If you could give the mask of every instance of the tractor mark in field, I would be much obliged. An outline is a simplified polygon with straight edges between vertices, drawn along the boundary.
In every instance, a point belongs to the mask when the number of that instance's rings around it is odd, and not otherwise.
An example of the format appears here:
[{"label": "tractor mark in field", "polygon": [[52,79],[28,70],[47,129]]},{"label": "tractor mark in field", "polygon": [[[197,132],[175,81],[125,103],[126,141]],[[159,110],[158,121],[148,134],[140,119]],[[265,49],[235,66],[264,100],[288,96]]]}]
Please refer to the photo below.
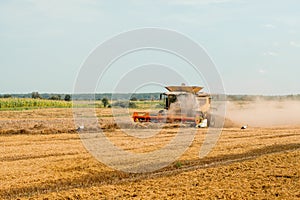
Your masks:
[{"label": "tractor mark in field", "polygon": [[265,155],[269,155],[283,153],[296,151],[300,151],[300,143],[293,143],[295,144],[277,145],[273,145],[262,148],[249,151],[244,153],[238,154],[226,155],[222,155],[218,156],[195,161],[186,161],[189,163],[188,166],[183,166],[178,169],[174,169],[174,167],[167,167],[161,171],[151,173],[141,174],[130,174],[130,177],[114,182],[114,184],[122,183],[130,181],[136,181],[164,176],[169,176],[179,174],[183,172],[193,171],[199,169],[211,168],[221,166],[223,166],[238,162],[241,162],[254,159]]},{"label": "tractor mark in field", "polygon": [[24,196],[28,196],[40,194],[45,194],[57,191],[58,186],[60,189],[60,191],[64,191],[76,188],[88,188],[94,186],[121,184],[129,182],[133,182],[165,176],[170,176],[179,174],[184,172],[193,171],[199,169],[211,168],[215,167],[224,166],[237,162],[241,162],[254,159],[265,155],[269,155],[296,151],[300,151],[300,143],[292,143],[294,144],[277,145],[273,145],[262,148],[249,151],[241,154],[225,155],[202,159],[202,160],[189,161],[189,166],[184,166],[179,169],[174,169],[174,167],[168,167],[160,171],[151,173],[139,174],[131,174],[115,171],[92,172],[77,178],[69,179],[64,179],[48,181],[41,184],[37,184],[29,186],[14,188],[7,190],[0,190],[0,197],[5,199],[10,198],[15,198]]},{"label": "tractor mark in field", "polygon": [[238,162],[241,162],[254,159],[265,155],[269,155],[288,152],[296,151],[300,151],[300,143],[292,143],[294,144],[277,145],[273,145],[258,149],[253,150],[243,153],[240,154],[224,155],[213,157],[197,161],[190,161],[190,165],[188,166],[183,166],[182,168],[173,170],[166,169],[166,171],[158,172],[153,174],[153,176],[160,176],[164,174],[167,175],[175,174],[183,172],[196,170],[198,169],[209,168],[227,165]]},{"label": "tractor mark in field", "polygon": [[299,140],[300,138],[300,132],[296,132],[296,131],[294,132],[289,132],[282,134],[282,132],[278,132],[281,134],[277,134],[273,132],[271,133],[269,133],[269,132],[262,136],[262,134],[257,134],[241,135],[228,136],[225,138],[234,139],[244,139],[249,138],[254,139],[252,138],[265,139],[274,138],[275,140],[278,136],[278,138],[294,136],[299,136]]},{"label": "tractor mark in field", "polygon": [[51,153],[53,154],[37,155],[30,155],[14,156],[0,157],[0,162],[8,162],[24,160],[33,159],[37,159],[51,157],[58,157],[72,155],[77,155],[80,153]]},{"label": "tractor mark in field", "polygon": [[263,136],[259,138],[262,139],[273,139],[280,138],[289,137],[298,136],[299,138],[298,138],[300,142],[300,139],[300,134],[298,133],[294,133],[296,134],[285,134],[275,135]]}]

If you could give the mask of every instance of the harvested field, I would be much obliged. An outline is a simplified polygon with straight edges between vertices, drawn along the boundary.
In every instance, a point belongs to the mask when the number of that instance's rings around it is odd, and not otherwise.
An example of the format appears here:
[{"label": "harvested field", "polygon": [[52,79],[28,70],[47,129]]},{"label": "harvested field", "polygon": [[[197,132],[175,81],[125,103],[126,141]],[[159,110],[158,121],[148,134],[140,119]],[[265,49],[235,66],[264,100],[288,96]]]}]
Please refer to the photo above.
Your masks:
[{"label": "harvested field", "polygon": [[[236,122],[231,121],[231,125],[224,129],[216,145],[209,155],[202,159],[198,157],[200,148],[204,140],[206,129],[198,129],[193,142],[187,150],[177,161],[158,171],[138,174],[121,172],[110,168],[99,162],[85,149],[74,127],[71,109],[42,109],[38,110],[14,111],[0,111],[0,161],[1,165],[0,178],[0,199],[227,199],[300,199],[300,127],[295,125],[282,127],[251,127],[242,131]],[[106,136],[119,147],[131,152],[142,153],[149,152],[160,148],[169,142],[174,136],[180,125],[170,125],[160,130],[159,134],[142,140],[126,135],[121,129],[114,127],[105,129]],[[98,109],[97,115],[110,115],[109,109]],[[195,129],[191,127],[184,127],[185,134],[189,134]],[[101,123],[111,123],[110,117],[105,117]],[[141,131],[158,131],[155,129],[149,129],[145,128]],[[28,130],[24,132],[17,132],[21,130]]]}]

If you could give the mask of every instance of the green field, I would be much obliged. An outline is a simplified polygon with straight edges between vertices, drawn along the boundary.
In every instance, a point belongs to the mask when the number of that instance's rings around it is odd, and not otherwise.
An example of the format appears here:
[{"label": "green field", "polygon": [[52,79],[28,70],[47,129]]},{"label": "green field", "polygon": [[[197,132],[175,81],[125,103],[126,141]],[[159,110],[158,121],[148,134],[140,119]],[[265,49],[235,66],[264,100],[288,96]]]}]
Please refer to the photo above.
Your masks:
[{"label": "green field", "polygon": [[0,101],[0,110],[22,110],[40,108],[71,108],[72,106],[72,102],[63,101],[55,100],[38,99],[22,98],[1,98]]},{"label": "green field", "polygon": [[[0,110],[26,110],[30,109],[49,108],[71,108],[74,104],[71,102],[60,100],[39,99],[25,98],[0,98]],[[154,100],[156,101],[147,100],[149,101],[130,101],[130,105],[134,105],[133,106],[132,108],[141,109],[158,109],[163,109],[164,105],[162,101]],[[89,103],[85,101],[76,101],[75,106],[86,107],[90,107],[103,108],[103,104],[102,104],[101,100],[98,100],[93,103]],[[119,104],[122,106],[128,107],[128,102],[124,101],[110,101],[110,105],[112,105],[116,107],[120,107]]]}]

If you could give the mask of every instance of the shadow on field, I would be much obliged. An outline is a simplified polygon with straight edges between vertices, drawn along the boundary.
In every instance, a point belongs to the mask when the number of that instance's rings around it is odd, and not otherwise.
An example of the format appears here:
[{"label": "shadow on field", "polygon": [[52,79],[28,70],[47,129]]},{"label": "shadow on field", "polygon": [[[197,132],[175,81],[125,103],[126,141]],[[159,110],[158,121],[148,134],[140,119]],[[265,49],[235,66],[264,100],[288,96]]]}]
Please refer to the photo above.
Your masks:
[{"label": "shadow on field", "polygon": [[45,180],[44,184],[39,184],[22,187],[16,187],[9,190],[0,191],[0,197],[4,199],[15,199],[19,197],[30,197],[35,195],[67,190],[71,189],[80,188],[88,188],[93,186],[106,185],[113,185],[126,183],[131,182],[137,182],[142,180],[149,179],[157,177],[166,177],[175,175],[179,174],[183,172],[190,171],[203,168],[208,168],[222,166],[237,162],[254,159],[261,156],[271,154],[283,152],[290,151],[300,150],[300,143],[290,143],[292,144],[278,145],[273,145],[239,154],[226,155],[222,155],[214,157],[208,157],[203,159],[193,160],[188,160],[182,161],[182,166],[179,167],[174,164],[159,171],[154,172],[150,173],[136,174],[132,174],[116,171],[110,171],[96,172],[92,171],[85,175],[77,178],[71,179],[62,179],[54,181],[49,181]]}]

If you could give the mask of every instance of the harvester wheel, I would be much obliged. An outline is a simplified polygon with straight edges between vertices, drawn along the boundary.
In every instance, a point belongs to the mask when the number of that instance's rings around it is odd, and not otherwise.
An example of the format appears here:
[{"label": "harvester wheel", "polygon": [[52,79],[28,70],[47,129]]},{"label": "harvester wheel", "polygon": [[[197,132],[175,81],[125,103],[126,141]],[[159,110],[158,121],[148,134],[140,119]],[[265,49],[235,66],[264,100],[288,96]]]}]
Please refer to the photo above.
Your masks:
[{"label": "harvester wheel", "polygon": [[208,119],[207,123],[208,127],[212,127],[215,126],[215,117],[212,115],[208,115],[207,119]]},{"label": "harvester wheel", "polygon": [[201,122],[203,118],[202,117],[198,115],[198,116],[195,117],[195,121],[196,125],[200,123]]}]

